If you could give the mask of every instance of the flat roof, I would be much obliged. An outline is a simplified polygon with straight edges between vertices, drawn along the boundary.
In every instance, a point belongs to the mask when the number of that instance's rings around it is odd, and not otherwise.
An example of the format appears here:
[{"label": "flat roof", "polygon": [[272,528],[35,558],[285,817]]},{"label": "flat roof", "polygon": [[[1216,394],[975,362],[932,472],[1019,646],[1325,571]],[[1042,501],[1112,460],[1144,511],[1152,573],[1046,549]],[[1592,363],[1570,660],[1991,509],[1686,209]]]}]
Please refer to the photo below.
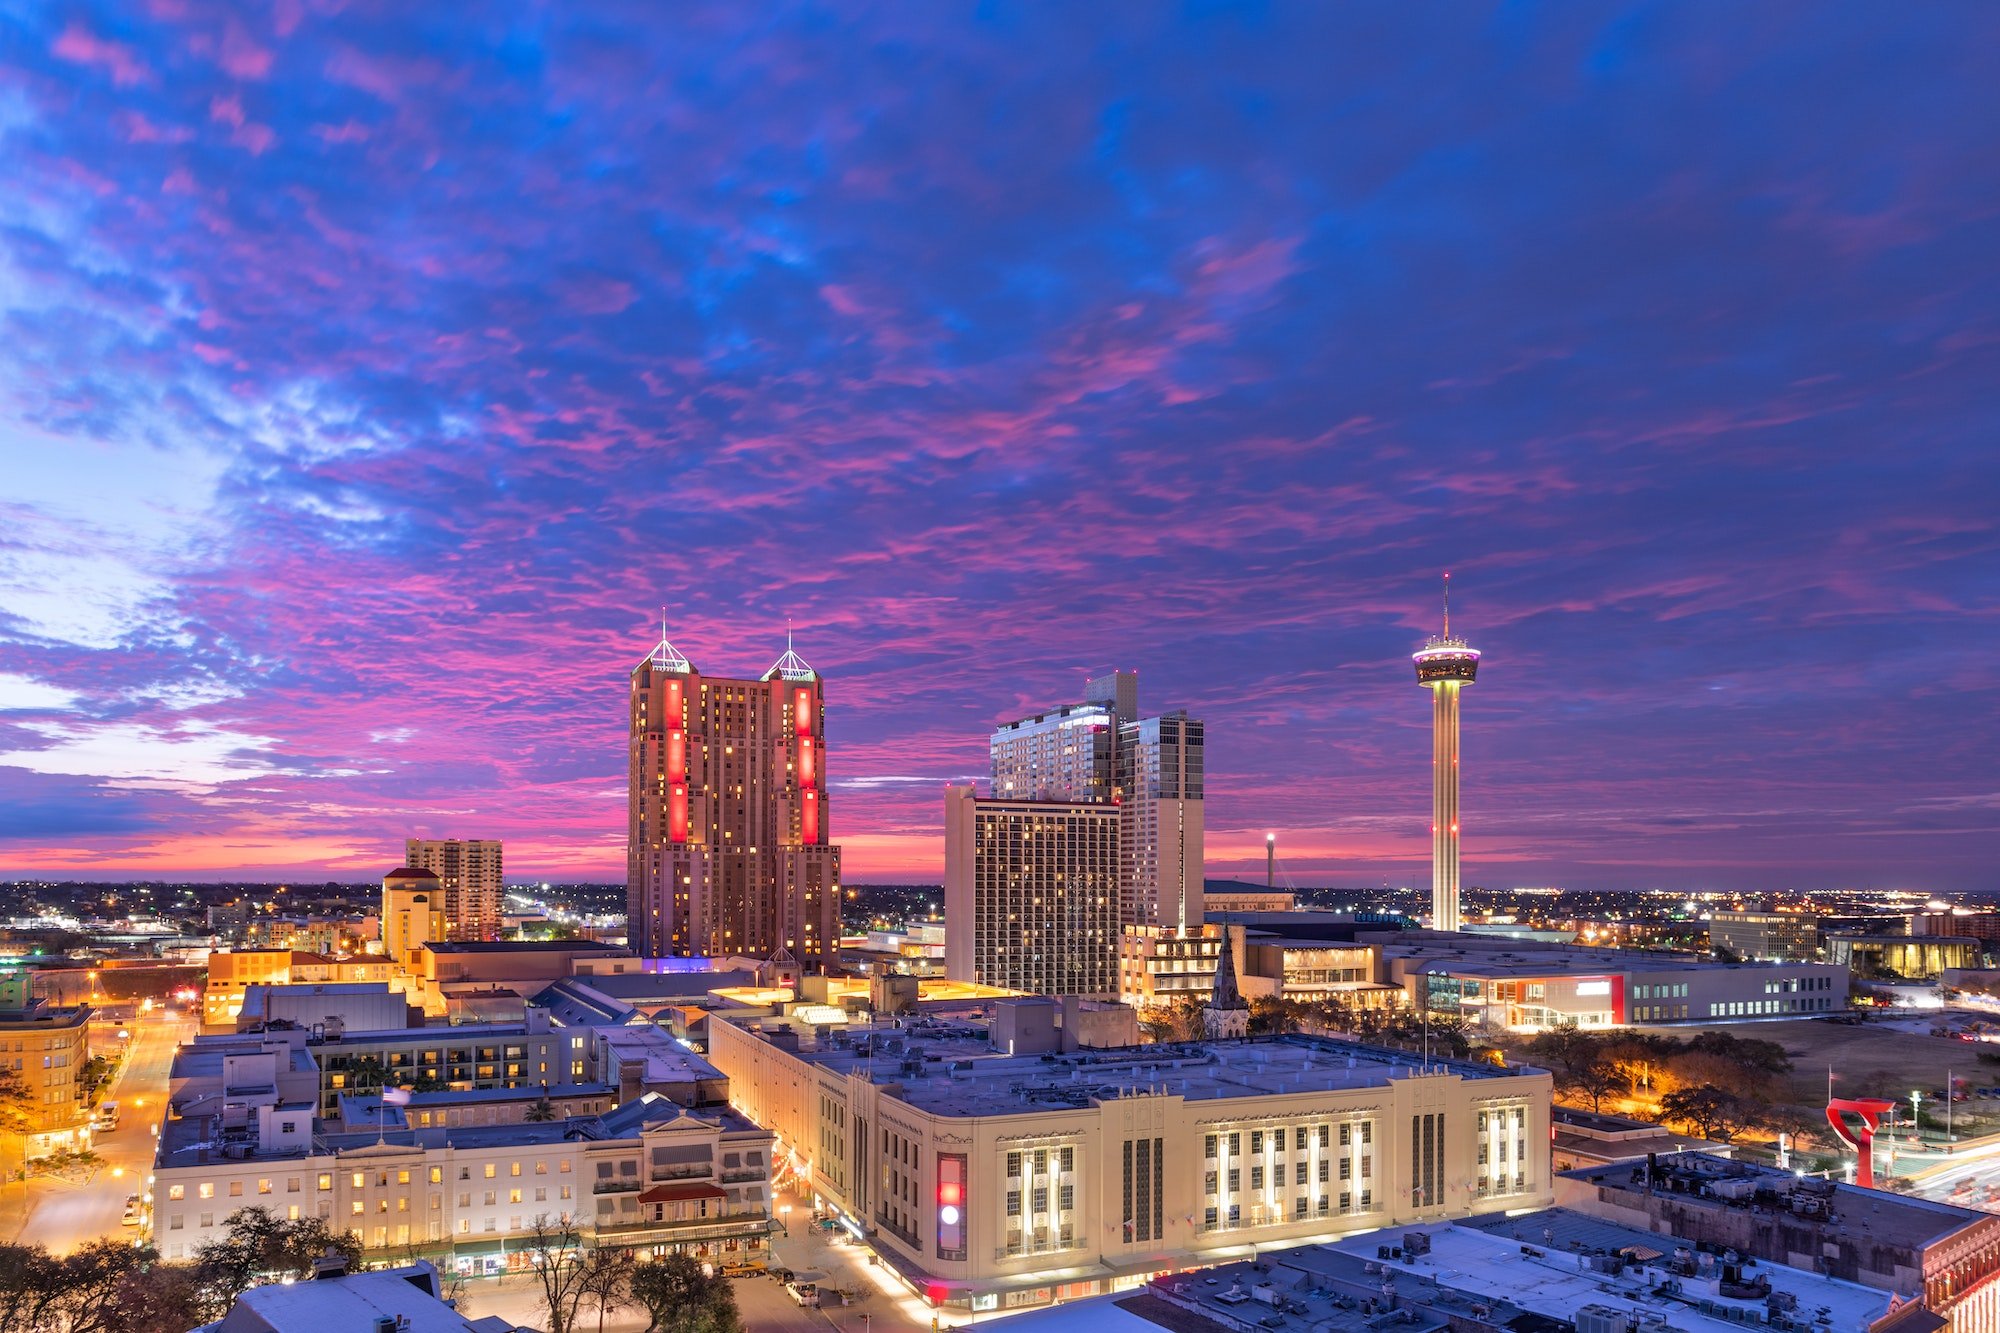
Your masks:
[{"label": "flat roof", "polygon": [[[1937,1201],[1833,1181],[1835,1211],[1839,1230],[1914,1250],[1975,1224],[1993,1222],[1991,1214]],[[1670,1172],[1706,1180],[1749,1180],[1771,1191],[1789,1196],[1799,1179],[1789,1171],[1700,1152],[1683,1152],[1659,1156],[1659,1164]],[[1647,1194],[1643,1165],[1626,1162],[1559,1172],[1561,1178],[1587,1182],[1601,1189],[1636,1197]],[[1686,1192],[1660,1194],[1680,1206],[1742,1212],[1753,1206],[1752,1198],[1735,1201]],[[1625,1207],[1641,1206],[1629,1200],[1620,1201]]]},{"label": "flat roof", "polygon": [[[1346,1238],[1325,1248],[1399,1274],[1398,1297],[1423,1302],[1437,1291],[1441,1311],[1458,1299],[1491,1303],[1496,1295],[1530,1313],[1570,1323],[1587,1306],[1609,1307],[1625,1315],[1661,1314],[1671,1327],[1693,1333],[1741,1333],[1744,1311],[1764,1312],[1766,1299],[1734,1300],[1700,1289],[1700,1279],[1684,1278],[1681,1296],[1658,1294],[1666,1272],[1658,1265],[1679,1248],[1674,1238],[1623,1227],[1565,1209],[1549,1209],[1513,1218],[1498,1214]],[[1749,1275],[1767,1278],[1773,1291],[1795,1295],[1800,1315],[1810,1319],[1824,1309],[1833,1329],[1865,1328],[1888,1312],[1896,1294],[1761,1260]],[[1623,1250],[1659,1258],[1614,1275],[1591,1267],[1581,1257],[1591,1251],[1616,1253]],[[1381,1258],[1380,1247],[1416,1229],[1429,1238],[1429,1253],[1400,1258]],[[1697,1300],[1740,1311],[1737,1318],[1702,1311]]]},{"label": "flat roof", "polygon": [[[1377,1087],[1424,1072],[1419,1056],[1349,1042],[1293,1035],[1237,1041],[1170,1043],[1049,1054],[1008,1055],[991,1048],[983,1010],[964,1013],[831,1027],[823,1040],[813,1028],[746,1015],[716,1014],[713,1019],[753,1032],[781,1027],[799,1035],[797,1059],[838,1073],[865,1072],[874,1083],[901,1085],[899,1099],[921,1110],[948,1116],[1004,1115],[1077,1109],[1112,1098],[1160,1091],[1194,1101]],[[1429,1071],[1476,1079],[1536,1076],[1542,1071],[1433,1059]]]},{"label": "flat roof", "polygon": [[[305,1146],[290,1152],[256,1152],[243,1159],[224,1158],[214,1115],[200,1115],[168,1120],[163,1125],[156,1158],[158,1168],[184,1168],[233,1160],[276,1163],[347,1152],[379,1145],[408,1148],[469,1148],[550,1145],[572,1140],[591,1142],[633,1137],[647,1125],[684,1117],[714,1125],[727,1132],[755,1131],[758,1127],[732,1108],[717,1106],[686,1108],[656,1093],[646,1093],[620,1106],[592,1115],[562,1117],[552,1121],[483,1125],[411,1127],[389,1120],[380,1128],[364,1123],[351,1130],[337,1128],[338,1119],[313,1118],[313,1135]],[[312,1106],[302,1104],[280,1108],[310,1117]]]}]

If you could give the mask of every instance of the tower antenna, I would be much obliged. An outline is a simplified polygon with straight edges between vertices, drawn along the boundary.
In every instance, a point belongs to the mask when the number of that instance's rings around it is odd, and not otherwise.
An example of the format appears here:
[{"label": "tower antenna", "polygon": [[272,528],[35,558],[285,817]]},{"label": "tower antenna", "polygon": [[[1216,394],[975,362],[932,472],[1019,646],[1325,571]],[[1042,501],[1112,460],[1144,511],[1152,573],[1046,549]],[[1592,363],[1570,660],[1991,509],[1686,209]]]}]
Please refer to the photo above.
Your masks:
[{"label": "tower antenna", "polygon": [[1449,584],[1450,574],[1447,570],[1443,576],[1443,635],[1447,640],[1450,636],[1449,621]]}]

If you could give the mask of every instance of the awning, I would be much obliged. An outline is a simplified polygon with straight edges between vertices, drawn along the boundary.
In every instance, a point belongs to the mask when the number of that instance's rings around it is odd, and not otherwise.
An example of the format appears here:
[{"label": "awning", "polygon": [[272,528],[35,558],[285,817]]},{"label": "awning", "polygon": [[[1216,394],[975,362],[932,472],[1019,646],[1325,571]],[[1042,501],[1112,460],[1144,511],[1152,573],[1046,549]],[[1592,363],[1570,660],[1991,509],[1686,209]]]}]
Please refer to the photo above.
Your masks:
[{"label": "awning", "polygon": [[653,1204],[682,1201],[728,1199],[727,1193],[717,1186],[699,1183],[657,1185],[642,1192],[637,1198],[641,1204]]}]

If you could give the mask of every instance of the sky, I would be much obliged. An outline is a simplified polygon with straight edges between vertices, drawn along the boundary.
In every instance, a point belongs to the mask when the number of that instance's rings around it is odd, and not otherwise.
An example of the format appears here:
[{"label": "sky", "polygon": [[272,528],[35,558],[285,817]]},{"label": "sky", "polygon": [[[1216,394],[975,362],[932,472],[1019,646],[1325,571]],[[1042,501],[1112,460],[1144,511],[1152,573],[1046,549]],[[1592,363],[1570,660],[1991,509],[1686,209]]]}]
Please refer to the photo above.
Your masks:
[{"label": "sky", "polygon": [[1463,707],[1466,882],[1588,888],[1999,887],[2000,357],[2000,11],[1987,4],[1188,4],[470,5],[0,2],[0,877],[368,879],[397,861],[405,835],[503,837],[511,876],[623,878],[625,678],[661,629],[704,673],[756,676],[794,641],[827,682],[831,819],[850,883],[939,879],[943,785],[983,775],[992,725],[1077,696],[1088,673],[1137,669],[1145,707],[1207,720],[1209,875],[1260,878],[1267,829],[1292,883],[1357,887],[1428,882],[1429,709],[1408,657],[1437,626],[1439,575],[1452,572],[1454,623],[1486,656]]}]

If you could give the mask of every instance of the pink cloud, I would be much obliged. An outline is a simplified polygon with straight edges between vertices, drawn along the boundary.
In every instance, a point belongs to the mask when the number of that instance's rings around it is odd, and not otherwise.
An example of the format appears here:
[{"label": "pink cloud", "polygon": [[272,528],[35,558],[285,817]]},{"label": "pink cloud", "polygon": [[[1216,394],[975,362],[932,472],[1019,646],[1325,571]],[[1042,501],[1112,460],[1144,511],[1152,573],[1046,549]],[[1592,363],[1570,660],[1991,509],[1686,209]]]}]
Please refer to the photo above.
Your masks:
[{"label": "pink cloud", "polygon": [[51,48],[54,55],[72,63],[101,68],[109,72],[116,87],[128,87],[152,81],[152,72],[131,47],[118,42],[98,38],[79,23],[71,21]]}]

